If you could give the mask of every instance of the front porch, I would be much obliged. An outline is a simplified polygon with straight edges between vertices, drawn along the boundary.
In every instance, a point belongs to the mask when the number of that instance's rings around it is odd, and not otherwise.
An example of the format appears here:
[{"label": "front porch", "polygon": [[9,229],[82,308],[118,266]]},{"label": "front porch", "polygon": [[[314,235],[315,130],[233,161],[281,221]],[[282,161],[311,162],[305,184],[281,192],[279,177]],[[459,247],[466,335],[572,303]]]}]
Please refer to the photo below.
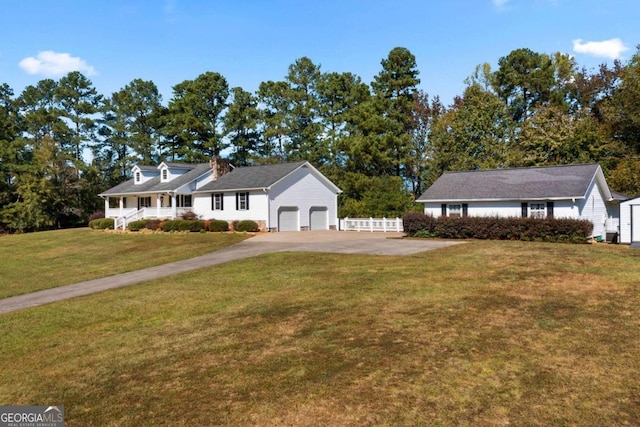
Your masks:
[{"label": "front porch", "polygon": [[192,210],[192,200],[191,195],[171,194],[163,194],[145,195],[134,195],[110,196],[105,197],[105,217],[115,219],[114,228],[124,230],[130,222],[142,219],[175,219]]}]

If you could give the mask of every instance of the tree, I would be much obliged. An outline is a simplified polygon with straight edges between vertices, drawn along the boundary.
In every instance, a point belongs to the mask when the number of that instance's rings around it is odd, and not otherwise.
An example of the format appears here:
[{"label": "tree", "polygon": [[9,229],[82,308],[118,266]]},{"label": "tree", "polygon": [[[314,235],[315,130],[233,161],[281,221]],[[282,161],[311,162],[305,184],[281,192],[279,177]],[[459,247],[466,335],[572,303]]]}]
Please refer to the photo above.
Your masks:
[{"label": "tree", "polygon": [[412,135],[414,125],[412,111],[414,104],[414,95],[420,82],[415,57],[407,48],[397,47],[391,50],[387,58],[381,61],[382,69],[375,77],[371,85],[374,95],[371,100],[375,105],[373,110],[382,116],[382,126],[377,136],[378,141],[384,148],[390,163],[382,168],[383,173],[393,174],[397,176],[406,175],[406,169],[407,157],[410,151]]},{"label": "tree", "polygon": [[136,79],[114,94],[106,101],[104,122],[107,127],[101,131],[106,138],[103,147],[107,152],[102,154],[112,158],[117,172],[121,177],[126,177],[133,161],[136,160],[143,164],[152,164],[158,160],[158,141],[160,137],[163,108],[161,104],[162,98],[155,84],[151,81],[144,81],[140,79]]},{"label": "tree", "polygon": [[287,94],[289,88],[287,82],[281,82],[267,81],[260,84],[258,92],[258,98],[263,107],[261,111],[261,128],[263,145],[259,152],[266,162],[280,161],[284,160],[286,156],[285,149],[289,142],[287,119],[291,106]]},{"label": "tree", "polygon": [[524,48],[515,50],[498,60],[499,68],[493,75],[493,87],[500,98],[510,107],[512,116],[515,122],[526,121],[533,107],[538,104],[550,100],[552,89],[555,83],[553,60],[547,55],[534,52],[529,49]]},{"label": "tree", "polygon": [[165,129],[168,138],[177,141],[181,147],[180,154],[185,161],[203,161],[219,155],[221,151],[225,149],[223,121],[229,95],[229,88],[226,79],[217,72],[207,72],[200,75],[194,80],[186,80],[173,87],[173,97],[169,103],[167,122]]},{"label": "tree", "polygon": [[225,133],[229,136],[230,144],[233,150],[231,157],[231,162],[237,166],[246,166],[252,163],[252,158],[257,154],[260,143],[260,135],[257,128],[260,117],[260,112],[257,106],[257,101],[251,93],[244,90],[240,87],[236,87],[232,89],[233,102],[230,105],[224,120]]},{"label": "tree", "polygon": [[319,165],[326,163],[328,155],[327,148],[321,135],[321,126],[318,119],[319,104],[316,89],[320,76],[320,67],[316,65],[307,57],[302,57],[289,66],[286,82],[289,86],[286,93],[290,106],[287,110],[286,122],[289,139],[285,147],[287,160],[307,160],[314,164]]},{"label": "tree", "polygon": [[62,147],[71,154],[78,164],[83,160],[83,150],[95,139],[96,123],[93,117],[100,109],[102,105],[102,95],[98,94],[91,81],[79,72],[75,71],[69,73],[59,81],[55,89],[55,99],[59,106],[59,115],[68,119],[71,124],[70,128],[72,132],[68,139],[62,141]]},{"label": "tree", "polygon": [[327,152],[327,166],[331,168],[343,168],[346,164],[345,148],[354,131],[353,121],[350,114],[353,109],[370,98],[369,87],[359,77],[349,73],[338,73],[332,72],[321,74],[316,88],[319,107],[318,113]]},{"label": "tree", "polygon": [[432,126],[429,148],[429,181],[433,183],[444,171],[469,170],[500,167],[505,165],[508,145],[510,140],[510,117],[503,103],[492,93],[485,90],[476,83],[466,88],[462,98],[458,98],[452,107],[436,120]]},{"label": "tree", "polygon": [[430,100],[429,95],[421,90],[415,93],[414,102],[414,107],[412,113],[414,122],[413,126],[412,141],[406,166],[406,179],[409,183],[411,192],[414,198],[419,197],[426,188],[426,183],[431,151],[430,148],[430,141],[434,122],[440,119],[445,110],[438,97]]}]

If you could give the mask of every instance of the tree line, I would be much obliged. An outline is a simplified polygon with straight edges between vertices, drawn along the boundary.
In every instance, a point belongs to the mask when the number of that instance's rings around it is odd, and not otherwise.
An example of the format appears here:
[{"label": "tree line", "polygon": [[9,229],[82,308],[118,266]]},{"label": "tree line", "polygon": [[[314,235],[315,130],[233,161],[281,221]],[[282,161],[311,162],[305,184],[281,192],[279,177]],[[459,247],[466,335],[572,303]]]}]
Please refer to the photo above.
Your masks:
[{"label": "tree line", "polygon": [[96,194],[129,178],[133,164],[152,165],[162,161],[202,162],[219,155],[227,156],[234,166],[308,160],[345,191],[340,198],[340,216],[397,216],[414,207],[413,200],[445,171],[596,162],[602,165],[612,189],[634,196],[640,193],[640,49],[628,62],[615,61],[612,66],[602,65],[596,70],[583,69],[567,54],[546,54],[520,48],[499,59],[495,72],[488,64],[479,65],[465,81],[465,89],[448,107],[419,89],[419,72],[414,55],[406,48],[396,47],[381,61],[381,70],[368,85],[351,72],[325,72],[307,56],[291,63],[283,80],[262,82],[255,94],[229,84],[218,72],[207,72],[173,86],[172,98],[165,104],[154,82],[136,79],[108,97],[98,93],[89,78],[74,71],[57,80],[45,79],[15,95],[7,84],[0,85],[0,231],[26,231],[83,225],[91,214],[104,206]]}]

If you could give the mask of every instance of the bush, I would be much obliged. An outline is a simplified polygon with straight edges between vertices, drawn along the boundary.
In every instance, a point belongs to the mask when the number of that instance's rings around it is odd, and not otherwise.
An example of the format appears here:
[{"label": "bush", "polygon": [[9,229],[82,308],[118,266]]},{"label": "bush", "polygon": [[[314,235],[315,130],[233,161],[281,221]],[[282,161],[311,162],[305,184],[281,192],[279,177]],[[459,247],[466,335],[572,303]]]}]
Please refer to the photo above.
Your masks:
[{"label": "bush", "polygon": [[93,229],[114,229],[114,219],[112,218],[98,218],[100,219],[95,219],[90,222],[89,223],[89,227]]},{"label": "bush", "polygon": [[415,234],[418,230],[424,230],[432,232],[435,226],[435,219],[433,216],[427,215],[421,212],[413,211],[409,211],[404,214],[403,220],[403,225],[404,231],[411,235]]},{"label": "bush", "polygon": [[151,220],[147,220],[146,224],[144,226],[145,229],[154,230],[154,231],[160,228],[161,228],[161,220],[157,219],[149,219]]},{"label": "bush", "polygon": [[145,228],[146,225],[148,221],[149,220],[143,219],[139,220],[138,220],[130,222],[127,227],[130,231],[138,231],[144,228]]},{"label": "bush", "polygon": [[243,221],[239,221],[235,227],[235,230],[241,232],[255,232],[259,231],[259,227],[257,223],[255,221],[251,220],[241,220]]},{"label": "bush", "polygon": [[436,218],[420,213],[408,212],[404,218],[404,230],[411,237],[435,237],[451,239],[478,239],[559,242],[582,243],[586,242],[591,233],[593,225],[590,221],[564,218],[560,219],[546,218],[548,219],[526,218],[476,217],[440,217]]},{"label": "bush", "polygon": [[90,222],[96,219],[100,219],[105,218],[105,212],[101,210],[100,210],[93,213],[89,216],[89,222]]},{"label": "bush", "polygon": [[207,230],[213,232],[225,232],[229,230],[229,225],[227,221],[221,220],[210,220],[209,222],[208,220]]},{"label": "bush", "polygon": [[190,221],[199,219],[199,217],[195,212],[191,211],[186,211],[188,212],[184,212],[181,216],[181,219]]},{"label": "bush", "polygon": [[175,220],[169,220],[162,222],[162,227],[160,228],[164,231],[183,231],[198,232],[205,229],[204,221],[200,220],[188,220],[179,219]]}]

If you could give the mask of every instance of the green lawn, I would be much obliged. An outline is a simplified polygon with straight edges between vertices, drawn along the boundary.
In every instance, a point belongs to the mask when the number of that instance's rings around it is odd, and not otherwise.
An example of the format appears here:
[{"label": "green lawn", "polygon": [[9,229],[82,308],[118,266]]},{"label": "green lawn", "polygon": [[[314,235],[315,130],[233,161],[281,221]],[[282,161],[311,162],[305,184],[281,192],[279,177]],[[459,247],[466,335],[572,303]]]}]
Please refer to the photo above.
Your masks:
[{"label": "green lawn", "polygon": [[7,297],[125,272],[193,257],[217,250],[245,239],[250,236],[243,234],[200,233],[119,233],[85,228],[4,236],[0,236],[0,298]]},{"label": "green lawn", "polygon": [[510,242],[473,242],[405,257],[296,253],[276,253],[196,271],[165,279],[3,315],[0,324],[0,405],[65,405],[67,426],[203,425],[283,425],[574,426],[640,425],[640,252],[622,246],[549,244]]}]

